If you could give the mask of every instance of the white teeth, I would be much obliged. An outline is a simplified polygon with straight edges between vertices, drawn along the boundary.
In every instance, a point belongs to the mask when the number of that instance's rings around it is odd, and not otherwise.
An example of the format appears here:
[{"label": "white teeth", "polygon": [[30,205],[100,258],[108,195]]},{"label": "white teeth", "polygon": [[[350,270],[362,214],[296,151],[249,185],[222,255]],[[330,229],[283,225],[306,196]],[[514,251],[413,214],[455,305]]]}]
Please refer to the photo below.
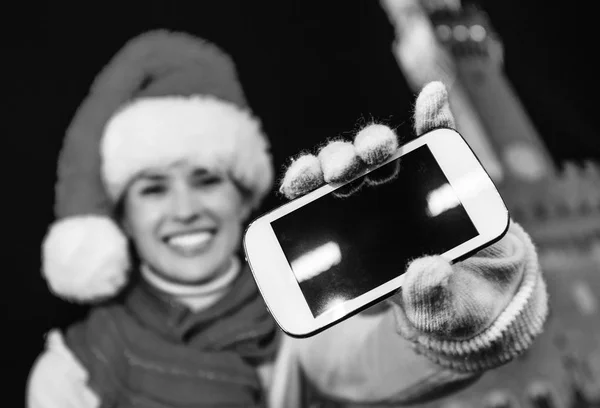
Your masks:
[{"label": "white teeth", "polygon": [[208,242],[212,238],[213,234],[210,232],[201,232],[197,233],[184,234],[175,236],[169,238],[167,242],[171,245],[184,248],[196,248],[201,246]]}]

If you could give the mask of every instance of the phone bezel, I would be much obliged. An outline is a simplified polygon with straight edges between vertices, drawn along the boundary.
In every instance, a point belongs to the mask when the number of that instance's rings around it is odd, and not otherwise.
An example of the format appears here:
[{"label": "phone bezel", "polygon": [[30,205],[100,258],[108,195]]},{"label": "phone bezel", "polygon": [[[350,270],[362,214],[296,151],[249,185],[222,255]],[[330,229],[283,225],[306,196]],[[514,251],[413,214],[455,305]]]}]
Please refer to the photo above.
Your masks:
[{"label": "phone bezel", "polygon": [[[283,331],[294,337],[306,337],[311,336],[334,324],[359,312],[369,306],[392,294],[401,287],[404,275],[397,277],[354,299],[348,300],[316,317],[312,314],[295,277],[271,226],[271,222],[347,184],[326,184],[259,217],[249,224],[244,234],[243,245],[247,261],[260,291],[271,314]],[[494,183],[462,136],[453,129],[440,128],[429,132],[400,147],[397,152],[382,164],[366,169],[354,178],[350,182],[426,144],[439,164],[477,230],[479,235],[442,254],[449,262],[455,262],[500,239],[507,231],[510,219],[507,208]],[[474,183],[481,186],[476,196],[472,193]]]}]

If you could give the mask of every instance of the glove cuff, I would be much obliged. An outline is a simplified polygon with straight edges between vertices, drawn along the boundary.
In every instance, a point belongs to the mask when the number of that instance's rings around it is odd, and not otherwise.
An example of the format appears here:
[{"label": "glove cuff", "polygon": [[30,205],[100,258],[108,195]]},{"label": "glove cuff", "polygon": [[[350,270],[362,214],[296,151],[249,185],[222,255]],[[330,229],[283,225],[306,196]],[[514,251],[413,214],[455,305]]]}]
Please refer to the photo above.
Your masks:
[{"label": "glove cuff", "polygon": [[422,354],[434,362],[444,367],[463,372],[479,372],[497,367],[510,361],[524,352],[542,331],[548,312],[548,300],[545,283],[540,270],[535,248],[529,237],[521,227],[513,223],[513,230],[525,247],[524,271],[522,280],[514,296],[508,305],[489,327],[471,338],[458,340],[437,338],[419,331],[408,319],[402,307],[393,303],[399,333],[412,343],[417,353]]}]

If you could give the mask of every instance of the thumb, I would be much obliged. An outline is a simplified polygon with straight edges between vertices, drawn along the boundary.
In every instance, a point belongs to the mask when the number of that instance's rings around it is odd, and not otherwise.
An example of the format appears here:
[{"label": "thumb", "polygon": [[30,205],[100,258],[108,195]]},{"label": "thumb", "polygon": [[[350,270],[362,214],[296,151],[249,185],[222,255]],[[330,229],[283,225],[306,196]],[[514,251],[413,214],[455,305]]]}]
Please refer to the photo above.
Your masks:
[{"label": "thumb", "polygon": [[400,297],[393,300],[401,303],[407,318],[414,327],[422,333],[442,339],[457,339],[473,337],[488,327],[500,311],[497,306],[504,303],[500,298],[504,295],[500,292],[481,275],[462,268],[459,264],[452,266],[440,256],[429,256],[414,260],[408,267]]}]

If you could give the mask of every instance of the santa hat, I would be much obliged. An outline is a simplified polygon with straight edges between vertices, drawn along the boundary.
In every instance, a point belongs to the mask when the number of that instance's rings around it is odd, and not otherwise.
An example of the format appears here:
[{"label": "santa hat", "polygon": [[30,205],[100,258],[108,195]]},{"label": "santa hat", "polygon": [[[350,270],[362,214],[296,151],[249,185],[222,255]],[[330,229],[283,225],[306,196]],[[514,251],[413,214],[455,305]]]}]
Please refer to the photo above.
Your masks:
[{"label": "santa hat", "polygon": [[252,205],[257,205],[269,190],[274,179],[267,138],[262,134],[260,122],[250,111],[231,59],[215,45],[189,35],[158,30],[146,33],[129,41],[97,77],[67,131],[58,162],[55,209],[56,219],[50,227],[42,246],[43,274],[53,292],[64,299],[81,302],[99,300],[116,294],[126,283],[130,265],[130,256],[126,237],[114,218],[114,208],[129,182],[141,171],[150,167],[170,164],[181,159],[226,171],[241,187],[250,192]]}]

